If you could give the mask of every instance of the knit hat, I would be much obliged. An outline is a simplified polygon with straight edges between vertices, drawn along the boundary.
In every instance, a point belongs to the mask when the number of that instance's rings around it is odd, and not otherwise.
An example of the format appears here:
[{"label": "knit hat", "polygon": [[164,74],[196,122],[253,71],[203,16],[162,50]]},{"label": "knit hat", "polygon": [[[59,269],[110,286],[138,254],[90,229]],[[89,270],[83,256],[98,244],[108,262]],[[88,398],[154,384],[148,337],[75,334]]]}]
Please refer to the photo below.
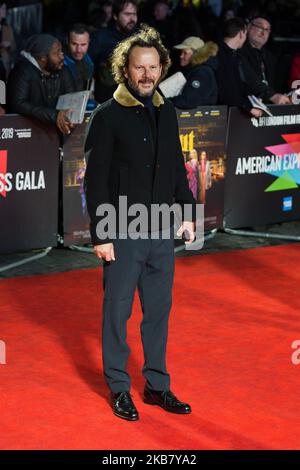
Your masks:
[{"label": "knit hat", "polygon": [[25,51],[29,53],[35,58],[39,58],[48,54],[54,43],[58,42],[59,40],[55,37],[51,35],[47,34],[35,34],[28,39],[25,47]]},{"label": "knit hat", "polygon": [[195,51],[196,50],[201,49],[204,45],[205,44],[203,40],[198,37],[192,37],[194,36],[186,38],[181,44],[179,44],[174,46],[174,48],[179,49],[191,49]]}]

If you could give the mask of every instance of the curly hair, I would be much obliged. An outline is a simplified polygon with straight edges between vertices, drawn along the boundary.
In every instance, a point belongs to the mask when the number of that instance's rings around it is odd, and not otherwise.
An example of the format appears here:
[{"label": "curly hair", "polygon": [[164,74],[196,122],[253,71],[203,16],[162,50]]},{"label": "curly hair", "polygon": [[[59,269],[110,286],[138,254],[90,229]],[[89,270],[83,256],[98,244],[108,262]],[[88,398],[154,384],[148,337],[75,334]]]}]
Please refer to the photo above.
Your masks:
[{"label": "curly hair", "polygon": [[162,71],[160,79],[161,81],[166,75],[171,63],[168,50],[164,47],[159,34],[155,29],[144,24],[142,24],[139,31],[128,38],[127,38],[119,43],[114,50],[110,60],[112,72],[114,79],[117,84],[123,83],[127,80],[124,74],[124,69],[128,67],[130,52],[134,47],[155,48],[159,54]]}]

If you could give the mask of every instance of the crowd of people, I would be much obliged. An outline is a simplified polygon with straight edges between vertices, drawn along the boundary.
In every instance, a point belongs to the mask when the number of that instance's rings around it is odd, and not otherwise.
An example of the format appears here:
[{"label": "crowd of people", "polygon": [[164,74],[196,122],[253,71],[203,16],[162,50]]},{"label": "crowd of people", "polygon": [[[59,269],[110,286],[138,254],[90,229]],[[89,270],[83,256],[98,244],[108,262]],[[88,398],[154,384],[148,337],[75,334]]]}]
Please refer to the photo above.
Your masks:
[{"label": "crowd of people", "polygon": [[[271,2],[243,2],[238,0],[228,3],[220,1],[173,1],[161,0],[142,2],[134,0],[94,0],[87,3],[84,19],[86,23],[69,24],[67,32],[60,28],[30,37],[23,51],[17,51],[13,31],[6,21],[7,7],[6,2],[0,2],[1,59],[0,64],[1,79],[7,83],[7,103],[2,112],[22,114],[55,124],[63,134],[71,133],[72,126],[67,117],[67,112],[55,110],[59,95],[82,90],[92,90],[88,105],[91,110],[112,96],[117,87],[110,66],[111,56],[117,44],[137,32],[141,23],[145,22],[156,29],[160,34],[163,44],[170,50],[172,61],[169,77],[180,71],[186,81],[178,95],[169,98],[177,108],[190,109],[200,105],[210,105],[221,104],[238,107],[257,118],[263,112],[252,106],[247,96],[254,95],[267,103],[281,105],[292,103],[288,93],[295,82],[300,79],[300,52],[296,54],[290,64],[285,83],[278,85],[276,78],[282,65],[267,46],[272,33],[274,13]],[[79,8],[76,15],[76,1],[69,19],[78,20],[82,12]],[[68,13],[68,1],[65,9]]]}]

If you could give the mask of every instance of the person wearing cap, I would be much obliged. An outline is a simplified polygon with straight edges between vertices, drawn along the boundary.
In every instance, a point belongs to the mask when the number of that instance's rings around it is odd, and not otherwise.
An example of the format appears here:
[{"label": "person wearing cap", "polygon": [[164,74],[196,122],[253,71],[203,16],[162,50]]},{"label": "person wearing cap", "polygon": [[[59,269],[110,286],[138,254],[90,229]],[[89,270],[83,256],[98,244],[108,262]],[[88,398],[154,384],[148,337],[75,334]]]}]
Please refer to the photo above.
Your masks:
[{"label": "person wearing cap", "polygon": [[218,94],[215,72],[217,66],[216,55],[218,51],[218,46],[212,42],[205,42],[198,37],[188,37],[180,44],[173,47],[181,51],[180,58],[180,62],[181,70],[187,81],[180,94],[170,99],[175,106],[182,109],[190,109],[202,105],[212,105],[216,103]]},{"label": "person wearing cap", "polygon": [[7,107],[9,113],[15,113],[35,118],[45,123],[54,123],[63,134],[70,134],[72,125],[67,118],[67,111],[57,111],[56,106],[59,96],[68,93],[75,92],[75,85],[70,71],[64,67],[64,56],[62,50],[62,46],[58,39],[51,35],[45,34],[38,34],[30,37],[27,42],[25,50],[21,52],[22,57],[11,72],[8,80],[7,97]]}]

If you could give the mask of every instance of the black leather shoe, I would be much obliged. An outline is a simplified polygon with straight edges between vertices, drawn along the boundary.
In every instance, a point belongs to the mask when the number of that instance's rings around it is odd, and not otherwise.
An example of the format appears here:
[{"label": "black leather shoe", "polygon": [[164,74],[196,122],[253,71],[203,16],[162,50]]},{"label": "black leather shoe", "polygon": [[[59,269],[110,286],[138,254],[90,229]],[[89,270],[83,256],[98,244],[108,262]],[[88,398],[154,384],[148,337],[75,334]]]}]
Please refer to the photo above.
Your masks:
[{"label": "black leather shoe", "polygon": [[115,393],[117,394],[111,393],[111,399],[113,411],[115,415],[121,418],[131,421],[135,421],[139,419],[138,412],[134,404],[129,392],[123,391],[125,392]]},{"label": "black leather shoe", "polygon": [[170,391],[160,391],[150,390],[146,385],[144,392],[144,403],[151,405],[158,405],[166,411],[178,414],[186,414],[191,413],[191,406],[178,400],[176,396]]}]

